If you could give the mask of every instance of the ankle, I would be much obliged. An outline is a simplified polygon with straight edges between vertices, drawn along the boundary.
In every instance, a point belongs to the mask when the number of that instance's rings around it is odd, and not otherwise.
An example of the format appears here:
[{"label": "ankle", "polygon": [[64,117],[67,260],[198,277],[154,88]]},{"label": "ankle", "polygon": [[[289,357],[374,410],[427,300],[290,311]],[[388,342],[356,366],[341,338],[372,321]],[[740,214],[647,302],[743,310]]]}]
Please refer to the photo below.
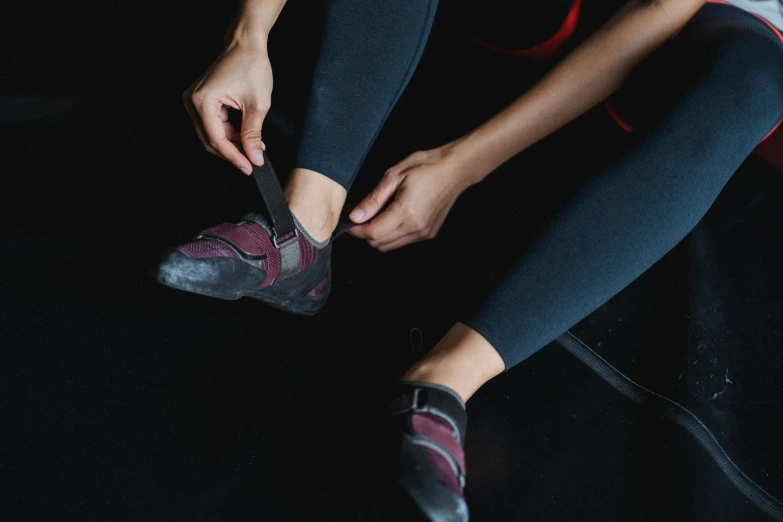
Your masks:
[{"label": "ankle", "polygon": [[330,238],[338,223],[339,217],[339,212],[334,213],[331,209],[315,208],[312,206],[300,206],[289,204],[292,213],[300,225],[311,238],[317,242],[321,243],[326,241]]},{"label": "ankle", "polygon": [[329,238],[336,227],[347,195],[345,188],[329,178],[319,173],[306,169],[297,169],[292,171],[284,191],[289,207],[305,230],[317,241],[325,241]]},{"label": "ankle", "polygon": [[445,370],[441,367],[441,361],[432,358],[422,360],[415,364],[403,375],[402,380],[406,381],[421,382],[444,386],[454,391],[465,402],[470,398],[478,387],[474,385],[470,385],[468,381],[453,371]]},{"label": "ankle", "polygon": [[492,346],[479,334],[474,330],[461,323],[457,323],[431,351],[423,359],[412,366],[403,376],[403,380],[420,381],[443,385],[455,391],[465,402],[484,384],[505,370],[505,365],[502,359]]}]

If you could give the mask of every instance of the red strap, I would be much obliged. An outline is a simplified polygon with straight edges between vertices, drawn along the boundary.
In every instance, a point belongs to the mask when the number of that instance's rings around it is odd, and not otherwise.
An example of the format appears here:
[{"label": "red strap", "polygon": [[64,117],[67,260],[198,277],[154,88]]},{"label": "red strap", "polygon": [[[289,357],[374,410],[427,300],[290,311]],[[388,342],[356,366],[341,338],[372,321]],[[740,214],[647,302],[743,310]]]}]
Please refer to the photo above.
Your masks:
[{"label": "red strap", "polygon": [[627,133],[631,133],[633,131],[633,127],[622,118],[613,106],[610,99],[604,100],[604,105],[608,113],[618,126],[622,129]]},{"label": "red strap", "polygon": [[526,49],[507,49],[495,46],[472,35],[469,35],[472,40],[482,46],[499,53],[519,56],[533,60],[546,60],[554,57],[576,30],[581,12],[582,0],[575,0],[561,28],[550,38],[544,42],[536,46]]}]

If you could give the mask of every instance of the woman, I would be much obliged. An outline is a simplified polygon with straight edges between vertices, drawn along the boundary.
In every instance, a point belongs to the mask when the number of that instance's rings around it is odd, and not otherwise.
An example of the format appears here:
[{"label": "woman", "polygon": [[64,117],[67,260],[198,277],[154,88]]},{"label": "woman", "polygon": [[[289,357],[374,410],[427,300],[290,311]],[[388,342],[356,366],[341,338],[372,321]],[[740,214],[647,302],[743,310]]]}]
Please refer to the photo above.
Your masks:
[{"label": "woman", "polygon": [[[701,219],[735,170],[783,118],[783,45],[772,25],[736,7],[703,0],[546,0],[444,0],[442,8],[453,9],[476,45],[519,59],[515,64],[544,63],[546,74],[502,109],[458,139],[431,150],[415,152],[386,172],[379,185],[351,211],[351,233],[383,252],[435,236],[459,195],[515,156],[618,92],[607,110],[632,135],[570,199],[500,281],[474,309],[466,312],[428,354],[405,373],[390,412],[400,428],[399,484],[430,520],[468,520],[464,489],[465,402],[488,380],[516,365],[602,305],[672,249]],[[373,141],[416,68],[429,35],[438,2],[434,0],[399,0],[395,2],[332,0],[325,23],[323,40],[301,133],[296,164],[282,195],[274,182],[261,133],[272,90],[272,75],[266,51],[267,37],[285,0],[245,0],[226,48],[210,69],[185,92],[184,100],[202,142],[209,151],[230,161],[245,174],[255,173],[271,215],[271,223],[254,213],[238,224],[221,224],[169,252],[160,269],[159,281],[177,288],[228,299],[250,296],[295,313],[312,314],[320,310],[329,294],[331,241],[347,227],[337,228],[347,193]],[[227,106],[243,112],[240,132],[228,122]]]}]

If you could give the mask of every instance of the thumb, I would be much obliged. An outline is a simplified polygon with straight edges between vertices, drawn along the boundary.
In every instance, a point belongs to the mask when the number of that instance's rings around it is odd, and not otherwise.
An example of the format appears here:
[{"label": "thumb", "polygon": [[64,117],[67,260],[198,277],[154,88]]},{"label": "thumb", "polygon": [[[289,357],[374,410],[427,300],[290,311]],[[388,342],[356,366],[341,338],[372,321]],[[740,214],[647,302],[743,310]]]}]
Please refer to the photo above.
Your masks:
[{"label": "thumb", "polygon": [[355,223],[362,223],[370,219],[377,214],[384,205],[395,192],[398,186],[398,182],[396,177],[385,176],[377,186],[366,196],[360,201],[349,215],[349,218]]},{"label": "thumb", "polygon": [[267,111],[256,104],[251,104],[243,110],[243,115],[241,131],[241,140],[244,151],[249,160],[254,164],[259,166],[264,164],[262,149],[264,150],[265,146],[262,141],[262,127]]}]

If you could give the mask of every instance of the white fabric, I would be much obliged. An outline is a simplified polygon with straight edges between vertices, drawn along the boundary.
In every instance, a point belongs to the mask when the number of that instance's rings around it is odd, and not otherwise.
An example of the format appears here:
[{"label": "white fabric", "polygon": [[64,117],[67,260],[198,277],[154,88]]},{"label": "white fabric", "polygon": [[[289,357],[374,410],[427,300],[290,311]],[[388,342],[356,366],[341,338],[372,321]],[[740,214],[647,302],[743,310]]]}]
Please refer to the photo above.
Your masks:
[{"label": "white fabric", "polygon": [[779,29],[783,30],[783,15],[778,0],[725,0],[747,11],[760,15]]}]

